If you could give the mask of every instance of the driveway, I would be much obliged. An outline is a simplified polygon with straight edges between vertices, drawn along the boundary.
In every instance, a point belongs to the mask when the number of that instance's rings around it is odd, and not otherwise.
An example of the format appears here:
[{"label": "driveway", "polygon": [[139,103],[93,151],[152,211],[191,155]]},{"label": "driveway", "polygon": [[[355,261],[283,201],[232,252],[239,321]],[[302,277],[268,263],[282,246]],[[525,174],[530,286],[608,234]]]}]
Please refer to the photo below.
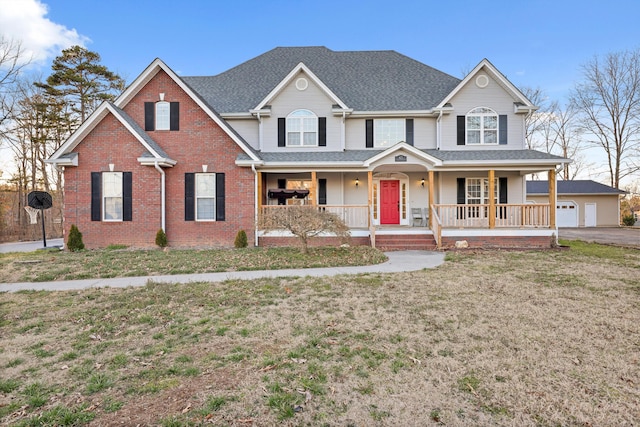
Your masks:
[{"label": "driveway", "polygon": [[640,249],[640,227],[590,227],[586,228],[559,228],[559,238],[569,240],[581,240],[587,242],[592,242],[629,247],[634,247]]}]

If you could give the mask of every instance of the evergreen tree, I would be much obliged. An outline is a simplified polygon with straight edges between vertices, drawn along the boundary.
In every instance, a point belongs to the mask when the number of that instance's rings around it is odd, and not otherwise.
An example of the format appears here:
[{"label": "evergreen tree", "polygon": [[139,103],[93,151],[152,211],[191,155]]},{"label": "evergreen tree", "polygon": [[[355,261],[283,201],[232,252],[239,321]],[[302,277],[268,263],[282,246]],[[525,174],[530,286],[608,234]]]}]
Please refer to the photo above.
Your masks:
[{"label": "evergreen tree", "polygon": [[100,55],[85,48],[77,45],[62,51],[62,55],[58,56],[52,64],[53,73],[47,79],[46,84],[39,84],[53,95],[63,98],[70,104],[71,110],[79,115],[79,123],[83,122],[98,106],[103,101],[113,99],[124,90],[125,81],[119,76],[100,63]]}]

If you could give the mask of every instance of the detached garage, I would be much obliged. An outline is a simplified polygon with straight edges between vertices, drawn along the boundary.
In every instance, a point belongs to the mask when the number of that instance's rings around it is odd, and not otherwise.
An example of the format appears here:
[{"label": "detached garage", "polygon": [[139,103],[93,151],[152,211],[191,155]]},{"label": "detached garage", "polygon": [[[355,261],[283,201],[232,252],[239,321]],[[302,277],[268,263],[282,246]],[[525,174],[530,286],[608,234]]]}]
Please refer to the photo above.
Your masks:
[{"label": "detached garage", "polygon": [[[627,192],[590,180],[582,180],[562,181],[558,180],[557,185],[557,201],[556,220],[558,227],[595,227],[620,226],[620,196]],[[527,203],[548,203],[548,181],[526,181]]]}]

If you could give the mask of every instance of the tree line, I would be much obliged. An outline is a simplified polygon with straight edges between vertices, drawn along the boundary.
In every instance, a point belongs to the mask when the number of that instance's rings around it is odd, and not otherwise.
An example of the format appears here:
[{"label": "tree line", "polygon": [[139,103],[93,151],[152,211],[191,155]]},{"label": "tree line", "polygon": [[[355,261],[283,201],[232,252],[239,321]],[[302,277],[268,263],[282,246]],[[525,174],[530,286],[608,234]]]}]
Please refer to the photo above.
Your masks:
[{"label": "tree line", "polygon": [[51,74],[45,79],[32,78],[25,71],[30,63],[19,42],[0,37],[0,145],[10,148],[14,168],[12,172],[2,171],[4,183],[0,189],[0,240],[33,239],[38,228],[29,225],[29,220],[26,210],[28,193],[35,190],[46,191],[53,195],[54,205],[45,217],[51,237],[59,237],[62,232],[62,171],[44,163],[103,101],[112,100],[124,90],[125,80],[100,63],[100,55],[80,46],[74,46],[64,50],[53,61]]},{"label": "tree line", "polygon": [[[54,195],[54,205],[49,216],[51,234],[61,236],[61,227],[54,219],[62,219],[62,172],[44,163],[103,101],[114,100],[124,89],[126,81],[100,63],[100,55],[78,45],[64,50],[53,61],[50,75],[45,79],[31,78],[26,71],[30,62],[19,42],[0,37],[0,146],[11,148],[15,172],[0,171],[4,184],[0,186],[0,240],[33,238],[25,208],[28,192],[42,189]],[[636,182],[627,190],[640,194],[640,49],[593,57],[582,66],[582,81],[573,88],[567,106],[548,98],[542,89],[522,88],[522,93],[540,108],[525,118],[525,139],[528,148],[570,158],[574,161],[558,172],[560,179],[571,180],[592,166],[583,152],[587,149],[597,147],[607,172],[610,187],[619,188],[622,179],[628,178]],[[640,195],[630,204],[629,209],[640,209]]]}]

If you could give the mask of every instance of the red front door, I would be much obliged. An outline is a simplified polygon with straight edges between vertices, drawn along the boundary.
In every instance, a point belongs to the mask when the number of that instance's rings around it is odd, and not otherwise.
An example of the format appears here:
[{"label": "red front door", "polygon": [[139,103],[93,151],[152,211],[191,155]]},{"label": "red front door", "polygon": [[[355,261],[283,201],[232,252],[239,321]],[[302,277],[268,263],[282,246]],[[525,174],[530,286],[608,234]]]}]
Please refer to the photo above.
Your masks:
[{"label": "red front door", "polygon": [[399,180],[384,180],[380,182],[380,197],[381,201],[380,206],[380,224],[399,224],[400,215],[399,214]]}]

